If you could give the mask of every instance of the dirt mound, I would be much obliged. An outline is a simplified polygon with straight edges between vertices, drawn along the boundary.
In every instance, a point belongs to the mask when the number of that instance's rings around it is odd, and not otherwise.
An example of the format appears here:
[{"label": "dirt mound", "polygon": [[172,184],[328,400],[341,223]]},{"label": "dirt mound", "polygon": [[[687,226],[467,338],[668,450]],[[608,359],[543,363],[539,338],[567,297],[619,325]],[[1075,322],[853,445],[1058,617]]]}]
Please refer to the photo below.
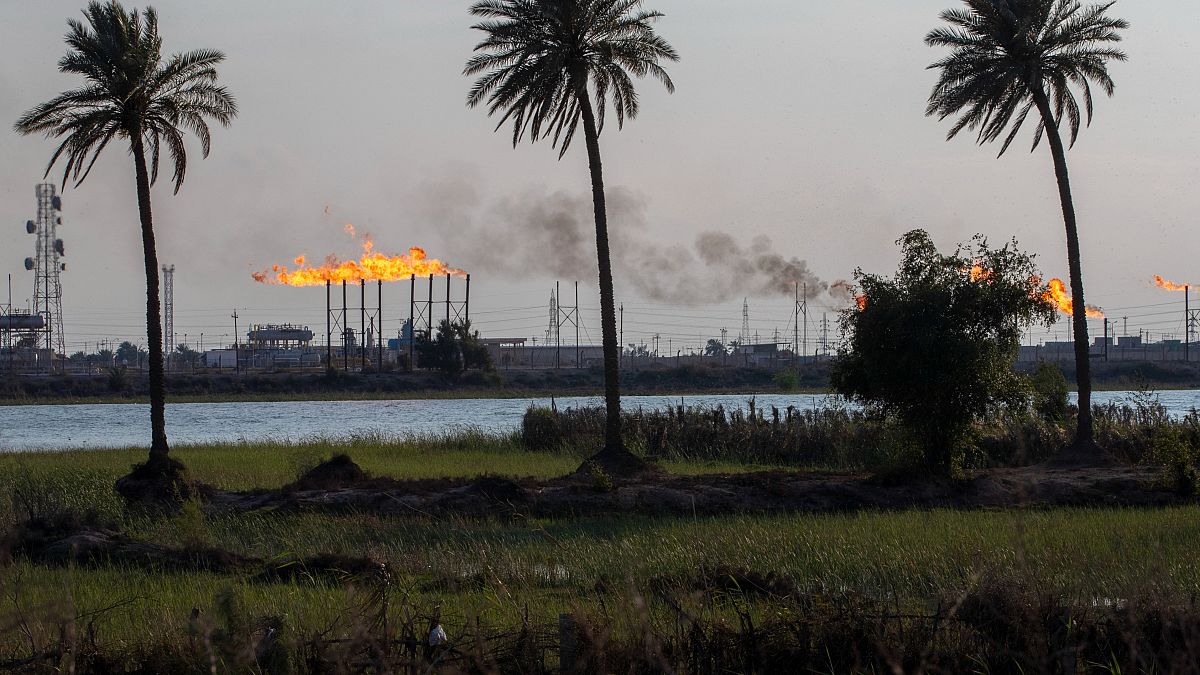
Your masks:
[{"label": "dirt mound", "polygon": [[154,509],[174,509],[197,494],[197,487],[189,480],[185,466],[173,458],[163,455],[152,455],[147,462],[133,466],[131,472],[116,482],[115,489],[128,505]]},{"label": "dirt mound", "polygon": [[221,492],[206,500],[209,508],[238,512],[260,510],[370,513],[385,516],[443,518],[448,515],[476,518],[523,516],[546,517],[584,517],[634,514],[660,516],[707,516],[738,513],[828,513],[873,510],[892,511],[908,509],[1043,508],[1062,506],[1125,506],[1154,507],[1196,502],[1194,497],[1174,491],[1153,467],[1109,467],[1055,468],[1036,466],[986,470],[963,479],[932,479],[926,476],[892,475],[882,478],[862,474],[780,470],[750,473],[687,475],[647,472],[634,477],[613,477],[603,474],[574,475],[548,480],[526,479],[515,480],[488,475],[478,478],[401,481],[383,477],[369,478],[330,489],[286,489],[245,493]]},{"label": "dirt mound", "polygon": [[1072,469],[1111,468],[1123,465],[1118,459],[1094,442],[1077,442],[1065,448],[1062,452],[1043,463],[1042,466],[1054,469]]},{"label": "dirt mound", "polygon": [[336,455],[304,473],[298,480],[282,489],[289,491],[320,490],[329,490],[352,486],[365,481],[369,479],[369,475],[358,466],[348,455],[343,453]]},{"label": "dirt mound", "polygon": [[8,549],[12,555],[23,555],[34,561],[51,564],[121,564],[160,569],[195,569],[223,573],[236,572],[258,563],[256,560],[211,547],[194,547],[175,549],[133,539],[109,527],[56,520],[35,519],[18,524],[4,537]]},{"label": "dirt mound", "polygon": [[485,475],[474,480],[468,490],[493,502],[515,505],[524,505],[531,502],[531,496],[527,490],[516,482],[502,477],[490,475]]}]

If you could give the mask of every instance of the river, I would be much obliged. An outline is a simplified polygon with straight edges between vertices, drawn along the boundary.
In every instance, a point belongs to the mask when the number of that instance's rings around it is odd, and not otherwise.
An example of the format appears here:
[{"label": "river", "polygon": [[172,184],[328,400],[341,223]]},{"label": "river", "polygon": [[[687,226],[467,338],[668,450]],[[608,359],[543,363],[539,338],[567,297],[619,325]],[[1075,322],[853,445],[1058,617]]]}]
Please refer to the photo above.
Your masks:
[{"label": "river", "polygon": [[[509,432],[519,428],[522,415],[530,405],[550,406],[550,398],[521,398],[517,399],[449,399],[366,401],[191,403],[168,404],[166,414],[169,439],[176,445],[265,440],[293,441],[324,437],[332,438],[360,434],[426,435],[465,429],[477,429],[490,432]],[[148,404],[76,404],[58,405],[0,406],[0,452],[145,446],[149,444]],[[628,396],[623,399],[625,409],[659,409],[669,405],[723,406],[727,409],[746,408],[750,395],[694,395],[686,396]],[[811,409],[833,404],[839,399],[831,395],[797,394],[765,394],[754,397],[760,407]],[[1182,415],[1200,406],[1200,390],[1161,391],[1158,398],[1172,415]],[[600,397],[555,398],[559,408],[602,405]],[[1095,392],[1096,404],[1130,400],[1131,392]]]}]

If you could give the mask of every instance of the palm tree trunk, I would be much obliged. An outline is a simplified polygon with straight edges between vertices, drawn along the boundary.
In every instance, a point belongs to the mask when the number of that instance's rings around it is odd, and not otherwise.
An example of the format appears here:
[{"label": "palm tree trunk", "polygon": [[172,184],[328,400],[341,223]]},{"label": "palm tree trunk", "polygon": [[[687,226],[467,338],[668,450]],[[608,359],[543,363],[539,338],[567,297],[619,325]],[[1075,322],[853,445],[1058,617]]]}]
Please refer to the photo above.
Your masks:
[{"label": "palm tree trunk", "polygon": [[612,276],[603,178],[597,126],[585,84],[579,97],[583,121],[591,178],[597,243],[602,329],[606,417],[604,455],[610,456],[626,454],[621,429],[619,347],[617,342],[615,296]]},{"label": "palm tree trunk", "polygon": [[147,305],[146,313],[147,325],[152,438],[148,465],[154,466],[165,465],[169,450],[165,428],[165,384],[163,342],[159,293],[159,277],[151,205],[150,186],[142,137],[140,133],[130,133],[135,164],[137,189],[146,277]]},{"label": "palm tree trunk", "polygon": [[1045,131],[1052,153],[1066,230],[1069,275],[1072,297],[1073,336],[1076,365],[1076,379],[1078,390],[1078,417],[1077,432],[1074,448],[1084,450],[1095,449],[1091,401],[1090,351],[1081,266],[1081,258],[1076,220],[1069,180],[1064,146],[1048,98],[1039,80],[1032,85],[1034,99],[1045,126]]}]

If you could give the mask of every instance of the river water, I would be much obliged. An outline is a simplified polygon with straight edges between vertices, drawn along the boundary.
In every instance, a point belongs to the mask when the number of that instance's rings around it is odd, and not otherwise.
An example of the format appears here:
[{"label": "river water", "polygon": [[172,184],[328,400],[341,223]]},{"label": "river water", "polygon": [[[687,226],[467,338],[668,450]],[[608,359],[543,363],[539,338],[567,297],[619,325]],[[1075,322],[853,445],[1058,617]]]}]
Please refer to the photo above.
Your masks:
[{"label": "river water", "polygon": [[[477,429],[490,432],[508,432],[518,429],[523,414],[530,405],[550,406],[550,398],[524,398],[516,399],[447,399],[372,401],[195,403],[168,404],[166,414],[169,439],[175,444],[272,440],[284,441],[378,433],[404,435],[434,434],[463,429]],[[149,443],[148,404],[78,404],[64,405],[0,406],[0,452],[89,448],[146,447]],[[750,395],[694,395],[686,396],[624,396],[624,409],[657,409],[682,403],[691,406],[723,406],[727,409],[746,408]],[[831,395],[795,394],[767,394],[754,396],[760,407],[811,409],[836,404],[840,399]],[[1200,390],[1161,391],[1157,397],[1172,415],[1182,415],[1200,406]],[[559,408],[603,405],[600,397],[555,398]],[[1130,400],[1131,392],[1098,392],[1094,394],[1095,404]]]}]

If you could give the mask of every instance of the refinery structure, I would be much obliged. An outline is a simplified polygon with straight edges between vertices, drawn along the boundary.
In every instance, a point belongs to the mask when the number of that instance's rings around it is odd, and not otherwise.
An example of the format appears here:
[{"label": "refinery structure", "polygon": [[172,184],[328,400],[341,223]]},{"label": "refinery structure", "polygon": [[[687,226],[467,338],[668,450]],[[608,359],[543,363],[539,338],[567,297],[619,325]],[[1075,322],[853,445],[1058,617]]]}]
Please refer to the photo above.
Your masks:
[{"label": "refinery structure", "polygon": [[[277,265],[251,276],[257,283],[290,287],[325,287],[324,308],[313,307],[303,320],[265,322],[232,310],[232,335],[225,333],[206,350],[202,331],[197,350],[176,325],[176,265],[162,265],[162,291],[164,350],[168,372],[229,372],[322,371],[399,372],[423,369],[419,347],[435,339],[441,325],[469,324],[496,369],[580,369],[601,367],[604,352],[594,331],[597,309],[580,305],[579,285],[554,284],[538,331],[529,324],[514,332],[509,314],[519,315],[533,308],[490,309],[482,321],[471,324],[471,275],[428,256],[416,246],[403,255],[389,256],[376,251],[369,235],[359,236],[349,224],[345,231],[363,244],[362,258],[342,262],[332,255],[315,267],[300,255],[291,266]],[[788,309],[771,306],[775,319],[751,321],[750,299],[742,300],[740,331],[728,331],[725,314],[671,314],[676,309],[630,306],[628,334],[626,306],[620,308],[621,367],[627,369],[684,366],[783,368],[823,362],[832,357],[840,340],[836,308],[810,316],[808,288],[797,282]],[[142,335],[116,335],[80,346],[67,344],[62,300],[66,248],[58,230],[63,224],[63,202],[52,183],[35,186],[36,216],[22,225],[33,244],[33,254],[22,261],[31,278],[8,274],[5,301],[0,307],[0,372],[12,374],[101,373],[113,368],[145,368]],[[1190,286],[1155,277],[1154,286],[1174,295],[1175,301],[1105,312],[1088,307],[1089,318],[1101,329],[1089,353],[1097,361],[1200,361],[1200,310],[1192,300]],[[1069,325],[1064,340],[1028,338],[1020,350],[1020,362],[1074,360]],[[1047,295],[1067,318],[1071,313],[1064,283],[1054,279]],[[32,291],[22,302],[13,302],[13,283]]]}]

